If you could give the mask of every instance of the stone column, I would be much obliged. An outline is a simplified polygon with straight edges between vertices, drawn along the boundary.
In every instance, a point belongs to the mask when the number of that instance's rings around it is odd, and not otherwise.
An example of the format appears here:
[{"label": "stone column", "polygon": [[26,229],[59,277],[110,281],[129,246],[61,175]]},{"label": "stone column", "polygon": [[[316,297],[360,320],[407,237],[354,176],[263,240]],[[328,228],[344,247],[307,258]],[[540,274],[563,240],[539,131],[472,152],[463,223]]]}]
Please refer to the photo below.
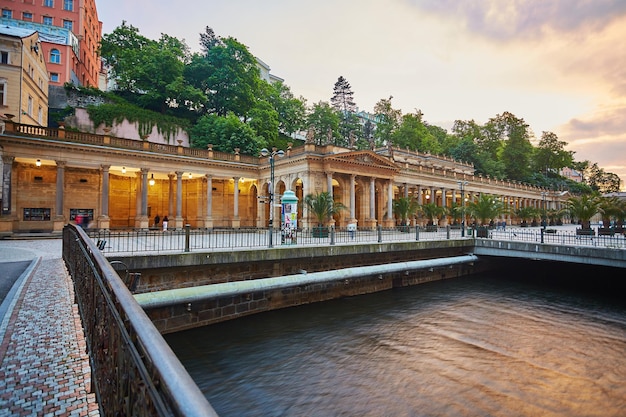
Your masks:
[{"label": "stone column", "polygon": [[184,220],[182,216],[182,186],[183,172],[180,171],[176,171],[177,180],[176,199],[176,215],[174,221],[174,228],[178,230],[182,229],[183,227]]},{"label": "stone column", "polygon": [[404,189],[404,197],[407,198],[409,197],[409,188],[407,183],[404,183],[403,187]]},{"label": "stone column", "polygon": [[100,214],[97,220],[97,226],[100,230],[104,230],[109,229],[110,225],[110,220],[108,215],[109,207],[110,179],[110,165],[101,165],[102,173],[102,182],[101,201]]},{"label": "stone column", "polygon": [[2,180],[1,186],[2,188],[2,205],[0,213],[0,236],[6,235],[7,236],[11,235],[18,227],[18,219],[15,213],[15,209],[13,206],[12,190],[13,192],[12,181],[12,168],[15,156],[2,155],[2,171],[0,179]]},{"label": "stone column", "polygon": [[231,222],[231,228],[240,228],[239,205],[239,177],[233,177],[234,184],[233,187],[234,192],[233,203],[233,218]]},{"label": "stone column", "polygon": [[333,196],[333,187],[332,183],[333,177],[332,178],[333,174],[332,172],[328,172],[326,173],[327,177],[327,190],[331,197]]},{"label": "stone column", "polygon": [[208,174],[206,176],[207,189],[206,200],[206,213],[204,221],[204,227],[208,229],[213,229],[212,208],[212,175]]},{"label": "stone column", "polygon": [[354,224],[358,223],[357,222],[356,215],[356,197],[355,192],[356,180],[356,176],[357,175],[354,174],[350,175],[350,219],[349,223]]},{"label": "stone column", "polygon": [[12,208],[12,201],[11,197],[12,189],[12,168],[15,156],[2,156],[3,167],[2,176],[2,210],[1,215],[6,216],[11,215],[13,211]]},{"label": "stone column", "polygon": [[417,196],[418,194],[417,201],[420,206],[421,205],[423,204],[423,192],[422,187],[423,186],[419,185],[417,187]]},{"label": "stone column", "polygon": [[375,210],[376,203],[375,184],[375,178],[371,176],[370,180],[369,191],[369,220],[368,218],[365,227],[372,228],[376,226],[377,222]]},{"label": "stone column", "polygon": [[[168,188],[168,212],[167,216],[173,218],[175,214],[174,211],[174,181],[175,175],[173,174],[168,174],[169,181]],[[170,222],[172,221],[171,219]]]},{"label": "stone column", "polygon": [[65,223],[64,210],[64,179],[65,173],[66,161],[56,161],[57,168],[56,187],[55,212],[53,218],[53,233],[62,233],[63,228]]},{"label": "stone column", "polygon": [[395,226],[395,223],[393,215],[393,195],[394,197],[393,188],[393,180],[390,179],[388,183],[387,208],[387,216],[384,223],[385,227],[391,227]]}]

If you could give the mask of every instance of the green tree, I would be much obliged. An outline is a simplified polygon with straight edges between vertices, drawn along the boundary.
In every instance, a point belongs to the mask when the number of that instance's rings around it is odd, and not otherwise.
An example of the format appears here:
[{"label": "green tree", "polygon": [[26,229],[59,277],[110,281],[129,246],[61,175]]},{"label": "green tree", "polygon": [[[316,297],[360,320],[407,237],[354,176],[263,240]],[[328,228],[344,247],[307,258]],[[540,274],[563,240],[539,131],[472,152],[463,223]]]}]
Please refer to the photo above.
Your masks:
[{"label": "green tree", "polygon": [[423,115],[419,110],[415,114],[409,113],[402,116],[401,123],[396,130],[392,133],[391,140],[394,145],[401,148],[407,148],[422,152],[429,152],[435,154],[439,154],[441,150],[439,143],[435,137],[431,133],[423,121]]},{"label": "green tree", "polygon": [[619,192],[620,190],[621,180],[616,174],[610,173],[599,167],[597,163],[593,163],[588,169],[587,172],[586,183],[594,190],[602,193]]},{"label": "green tree", "polygon": [[342,76],[340,76],[334,86],[333,95],[330,102],[332,106],[341,116],[339,129],[342,140],[336,144],[343,146],[348,146],[352,141],[356,142],[356,137],[362,136],[358,119],[355,114],[357,109],[356,103],[354,101],[354,94],[348,81]]},{"label": "green tree", "polygon": [[441,216],[445,215],[445,207],[439,206],[435,203],[426,203],[419,206],[419,211],[422,215],[428,219],[428,226],[436,225]]},{"label": "green tree", "polygon": [[271,84],[263,82],[265,85],[265,96],[267,101],[269,101],[278,114],[279,131],[288,136],[296,132],[303,130],[306,126],[306,101],[303,97],[298,98],[294,97],[289,87],[281,82],[276,82]]},{"label": "green tree", "polygon": [[567,200],[566,205],[569,214],[573,218],[581,222],[582,228],[583,230],[587,231],[591,230],[590,223],[591,218],[600,212],[601,197],[596,193],[591,194],[585,194],[578,197],[572,197]]},{"label": "green tree", "polygon": [[189,59],[189,52],[186,43],[163,33],[157,42],[140,35],[138,29],[123,22],[121,26],[115,29],[112,33],[104,35],[100,47],[100,53],[104,61],[111,68],[110,73],[119,91],[131,102],[145,108],[162,113],[166,113],[172,108],[184,107],[189,108],[201,103],[205,98],[201,92],[188,84],[183,77],[185,65]]},{"label": "green tree", "polygon": [[231,37],[226,37],[214,42],[208,42],[208,46],[203,45],[206,54],[194,54],[185,69],[184,75],[190,84],[204,93],[208,97],[203,109],[207,112],[223,116],[231,112],[240,117],[244,118],[248,117],[248,112],[255,106],[257,99],[261,94],[261,81],[256,59],[248,50],[246,46]]},{"label": "green tree", "polygon": [[190,136],[193,147],[206,149],[208,144],[213,144],[213,149],[224,152],[232,153],[235,148],[239,148],[241,153],[249,155],[257,155],[263,147],[267,147],[267,143],[264,138],[257,136],[252,128],[247,124],[242,122],[239,117],[231,113],[225,117],[223,117],[213,114],[202,116],[198,121],[196,125],[191,128]]},{"label": "green tree", "polygon": [[399,197],[401,198],[394,199],[392,203],[393,207],[393,212],[396,218],[400,219],[402,227],[408,224],[407,220],[411,217],[415,215],[419,209],[419,205],[415,199],[410,197]]},{"label": "green tree", "polygon": [[320,102],[313,105],[313,107],[307,118],[307,125],[313,128],[315,136],[315,142],[317,145],[334,144],[340,137],[338,130],[339,128],[341,118],[337,111],[330,106],[328,102]]},{"label": "green tree", "polygon": [[321,192],[314,194],[310,194],[306,196],[304,202],[306,206],[316,219],[319,227],[321,227],[331,219],[335,215],[346,209],[346,208],[342,203],[334,201],[333,196],[328,192]]},{"label": "green tree", "polygon": [[571,165],[573,158],[573,152],[564,150],[568,142],[558,141],[558,137],[555,133],[544,131],[538,145],[535,149],[533,160],[533,167],[538,172],[543,172],[547,177],[549,174],[556,175],[564,167]]},{"label": "green tree", "polygon": [[533,151],[533,147],[530,141],[532,133],[529,127],[524,120],[519,118],[508,112],[502,113],[489,121],[499,133],[504,143],[500,159],[505,168],[505,174],[507,178],[517,180],[527,180],[531,173],[530,166],[530,161]]},{"label": "green tree", "polygon": [[469,203],[468,210],[471,216],[480,221],[481,226],[487,224],[489,220],[492,220],[504,212],[504,205],[500,199],[492,195],[486,194],[481,194],[477,200]]},{"label": "green tree", "polygon": [[402,111],[393,108],[391,103],[392,97],[391,95],[388,99],[382,99],[377,102],[374,109],[374,112],[377,119],[377,125],[374,134],[375,141],[378,146],[392,142],[392,135],[401,123]]},{"label": "green tree", "polygon": [[269,102],[265,101],[258,101],[255,106],[250,110],[248,124],[255,132],[257,137],[262,137],[264,141],[270,148],[279,144],[277,143],[279,128],[279,116],[277,111],[273,108]]}]

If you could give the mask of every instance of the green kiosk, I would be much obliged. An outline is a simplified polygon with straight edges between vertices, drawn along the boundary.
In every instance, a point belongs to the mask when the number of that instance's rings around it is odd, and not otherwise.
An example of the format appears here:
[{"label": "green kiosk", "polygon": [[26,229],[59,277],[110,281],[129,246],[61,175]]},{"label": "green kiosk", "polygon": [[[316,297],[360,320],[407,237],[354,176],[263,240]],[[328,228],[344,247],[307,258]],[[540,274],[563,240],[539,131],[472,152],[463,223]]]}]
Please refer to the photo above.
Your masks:
[{"label": "green kiosk", "polygon": [[296,243],[297,233],[297,213],[298,199],[293,191],[287,189],[283,194],[281,198],[281,243],[287,245]]}]

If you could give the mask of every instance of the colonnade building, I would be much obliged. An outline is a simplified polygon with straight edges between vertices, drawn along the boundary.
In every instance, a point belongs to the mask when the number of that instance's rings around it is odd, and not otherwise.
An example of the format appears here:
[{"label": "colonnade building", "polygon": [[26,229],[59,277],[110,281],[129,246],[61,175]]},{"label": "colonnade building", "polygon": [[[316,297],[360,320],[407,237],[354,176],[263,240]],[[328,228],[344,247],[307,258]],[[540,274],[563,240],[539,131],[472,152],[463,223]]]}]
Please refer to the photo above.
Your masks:
[{"label": "colonnade building", "polygon": [[[515,182],[475,176],[473,166],[444,157],[393,148],[355,150],[309,143],[284,149],[284,158],[274,157],[274,181],[271,186],[271,163],[267,157],[241,155],[236,148],[232,153],[190,147],[137,140],[51,128],[36,127],[6,121],[5,133],[0,135],[1,175],[0,235],[42,232],[60,233],[64,225],[80,216],[90,218],[92,227],[100,229],[147,229],[153,225],[154,217],[168,216],[170,228],[179,229],[188,224],[193,228],[253,228],[268,227],[270,206],[266,204],[269,187],[273,186],[277,202],[286,189],[293,191],[300,202],[309,194],[328,191],[347,208],[331,221],[337,228],[357,223],[358,228],[391,227],[397,224],[392,208],[394,198],[414,196],[419,203],[433,202],[440,206],[456,204],[473,199],[482,193],[498,196],[510,208],[529,206],[559,209],[562,197],[545,189]],[[298,226],[306,228],[316,226],[314,217],[301,204],[298,211]],[[498,219],[509,223],[517,221],[509,212]],[[280,218],[280,208],[275,206],[274,219]],[[444,225],[450,220],[444,218],[439,225]],[[426,223],[418,218],[413,223]]]}]

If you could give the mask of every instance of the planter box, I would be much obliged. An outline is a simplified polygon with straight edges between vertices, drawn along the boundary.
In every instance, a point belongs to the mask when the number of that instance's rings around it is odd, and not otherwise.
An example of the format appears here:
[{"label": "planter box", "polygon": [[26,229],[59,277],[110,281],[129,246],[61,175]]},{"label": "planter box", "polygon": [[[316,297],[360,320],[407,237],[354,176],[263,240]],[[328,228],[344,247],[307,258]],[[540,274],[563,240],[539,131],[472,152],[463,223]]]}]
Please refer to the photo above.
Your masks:
[{"label": "planter box", "polygon": [[477,227],[476,230],[476,237],[479,238],[488,238],[489,236],[489,229],[486,227]]},{"label": "planter box", "polygon": [[576,229],[576,235],[579,236],[595,236],[595,231],[592,229]]},{"label": "planter box", "polygon": [[312,230],[312,236],[318,238],[327,238],[329,234],[329,232],[328,228],[324,227],[314,227]]}]

